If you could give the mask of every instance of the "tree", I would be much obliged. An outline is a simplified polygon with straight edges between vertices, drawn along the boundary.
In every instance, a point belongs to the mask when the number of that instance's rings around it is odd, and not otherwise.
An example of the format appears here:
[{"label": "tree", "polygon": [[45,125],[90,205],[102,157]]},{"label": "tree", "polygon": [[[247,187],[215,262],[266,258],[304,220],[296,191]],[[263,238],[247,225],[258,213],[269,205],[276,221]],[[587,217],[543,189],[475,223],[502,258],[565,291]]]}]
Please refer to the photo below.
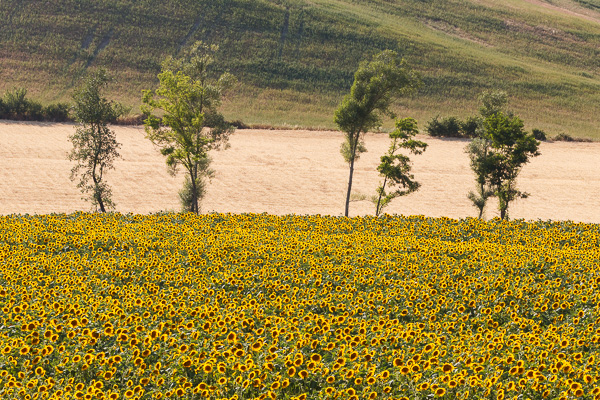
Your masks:
[{"label": "tree", "polygon": [[355,162],[361,153],[366,151],[364,144],[364,134],[368,131],[379,126],[382,120],[382,116],[387,115],[393,119],[394,115],[390,108],[394,99],[416,89],[420,83],[420,79],[394,51],[386,50],[374,56],[371,61],[361,63],[354,76],[354,81],[349,94],[345,96],[335,113],[334,120],[337,125],[345,134],[345,141],[342,145],[341,152],[345,160],[349,165],[349,175],[344,215],[348,217],[354,167]]},{"label": "tree", "polygon": [[478,218],[482,220],[488,199],[494,195],[494,192],[491,188],[488,181],[488,177],[486,172],[488,156],[490,149],[489,141],[480,137],[471,141],[467,146],[465,150],[469,156],[471,169],[475,172],[477,186],[476,187],[476,192],[470,191],[467,197],[479,211]]},{"label": "tree", "polygon": [[126,109],[122,105],[107,100],[101,93],[110,80],[104,68],[88,77],[82,87],[74,92],[74,115],[78,126],[75,134],[68,137],[74,146],[68,156],[69,160],[78,162],[71,170],[71,180],[76,180],[79,174],[79,182],[77,186],[84,193],[90,193],[89,198],[94,206],[101,212],[114,208],[111,189],[104,180],[105,171],[114,168],[113,161],[119,157],[118,150],[120,146],[113,131],[109,129],[108,124],[115,121],[118,117],[126,113]]},{"label": "tree", "polygon": [[499,90],[489,92],[485,90],[480,97],[480,101],[482,104],[479,110],[479,112],[483,119],[487,118],[492,115],[500,112],[504,112],[512,117],[512,113],[505,108],[508,102],[508,97],[506,92]]},{"label": "tree", "polygon": [[[389,204],[394,198],[409,194],[419,189],[420,184],[414,180],[414,176],[410,173],[411,169],[410,158],[404,155],[395,153],[401,149],[407,149],[410,153],[418,155],[425,151],[428,144],[412,139],[418,132],[417,121],[411,118],[405,118],[396,121],[396,129],[389,134],[392,142],[388,151],[385,155],[381,157],[381,163],[377,169],[384,180],[380,185],[377,191],[378,196],[374,198],[376,205],[376,216],[379,216],[383,208]],[[389,193],[386,192],[386,185],[393,186],[398,186],[400,187]]]},{"label": "tree", "polygon": [[469,131],[469,137],[475,138],[465,147],[465,152],[469,155],[471,168],[474,172],[476,176],[476,191],[469,191],[468,198],[478,210],[478,218],[483,218],[484,212],[489,198],[495,196],[495,192],[489,181],[489,171],[492,153],[490,140],[485,135],[485,119],[501,112],[512,117],[512,112],[507,110],[508,97],[506,92],[497,90],[492,92],[487,91],[482,94],[479,99],[481,103],[478,116],[473,116],[467,119],[468,125],[465,122],[465,130]]},{"label": "tree", "polygon": [[[198,42],[179,59],[168,58],[163,62],[161,72],[158,76],[159,88],[155,91],[147,90],[143,91],[143,103],[142,110],[148,118],[144,121],[146,137],[155,144],[166,158],[166,163],[171,173],[176,175],[179,165],[187,172],[184,186],[179,196],[185,211],[200,213],[199,202],[205,194],[206,180],[213,175],[210,165],[209,151],[226,147],[229,136],[234,129],[217,110],[225,90],[232,86],[235,80],[231,74],[224,73],[217,79],[212,79],[213,73],[211,69],[217,48]],[[163,113],[162,118],[152,114],[158,109]]]},{"label": "tree", "polygon": [[[540,154],[538,151],[539,143],[532,134],[528,134],[523,128],[523,121],[515,116],[510,116],[501,111],[497,111],[488,115],[483,122],[482,140],[477,143],[472,144],[467,149],[471,159],[471,166],[475,173],[479,188],[480,200],[490,196],[490,192],[498,198],[500,218],[504,219],[508,217],[508,209],[511,202],[518,198],[526,198],[529,194],[519,191],[516,185],[516,179],[522,168],[531,158]],[[476,198],[472,201],[477,205],[476,196],[471,194],[469,196]],[[480,207],[480,217],[484,208]]]}]

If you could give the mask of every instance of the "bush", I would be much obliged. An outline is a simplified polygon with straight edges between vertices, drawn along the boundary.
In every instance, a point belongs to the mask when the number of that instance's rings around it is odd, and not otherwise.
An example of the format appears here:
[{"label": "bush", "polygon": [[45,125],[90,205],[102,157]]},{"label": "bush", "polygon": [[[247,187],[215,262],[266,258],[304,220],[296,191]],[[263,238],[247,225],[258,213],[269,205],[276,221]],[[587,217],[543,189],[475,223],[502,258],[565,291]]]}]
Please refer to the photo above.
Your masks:
[{"label": "bush", "polygon": [[16,119],[20,120],[25,119],[25,117],[29,108],[29,102],[26,98],[27,93],[27,89],[23,88],[15,88],[11,91],[7,91],[4,96],[4,102],[6,110],[6,114],[8,118],[12,119]]},{"label": "bush", "polygon": [[565,133],[560,133],[554,137],[553,140],[556,141],[561,141],[572,142],[576,140],[571,136]]},{"label": "bush", "polygon": [[0,97],[0,119],[4,119],[8,118],[8,112],[4,102]]},{"label": "bush", "polygon": [[30,100],[26,100],[26,110],[24,114],[21,119],[29,121],[44,121],[44,108],[41,103],[34,101]]},{"label": "bush", "polygon": [[469,116],[465,121],[461,123],[461,132],[464,137],[473,138],[479,137],[478,130],[481,122],[479,117],[475,116]]},{"label": "bush", "polygon": [[129,115],[120,117],[113,123],[116,125],[121,125],[132,126],[143,125],[146,116],[142,114],[138,114],[134,115]]},{"label": "bush", "polygon": [[38,121],[65,122],[71,120],[69,113],[70,109],[70,105],[66,103],[61,103],[51,104],[45,107],[41,103],[27,98],[27,89],[23,88],[14,88],[13,90],[5,92],[4,96],[0,101],[0,119],[5,119],[27,121]]},{"label": "bush", "polygon": [[458,118],[451,116],[440,120],[438,115],[429,121],[426,127],[426,131],[430,136],[439,137],[463,137],[461,130],[461,122]]},{"label": "bush", "polygon": [[592,140],[588,138],[575,138],[565,133],[560,133],[554,137],[553,140],[556,141],[577,142],[592,142]]},{"label": "bush", "polygon": [[45,118],[44,113],[44,107],[38,102],[27,99],[27,89],[23,88],[15,88],[11,91],[7,91],[4,96],[3,103],[0,114],[2,118],[16,120],[42,121]]},{"label": "bush", "polygon": [[70,105],[67,103],[57,103],[55,104],[51,104],[46,107],[43,113],[43,117],[45,121],[58,122],[66,122],[71,120],[69,113]]},{"label": "bush", "polygon": [[547,139],[546,133],[543,130],[535,128],[532,131],[532,133],[535,139],[541,141],[546,141]]},{"label": "bush", "polygon": [[230,122],[231,125],[238,129],[249,129],[250,127],[242,121],[240,120],[235,120]]}]

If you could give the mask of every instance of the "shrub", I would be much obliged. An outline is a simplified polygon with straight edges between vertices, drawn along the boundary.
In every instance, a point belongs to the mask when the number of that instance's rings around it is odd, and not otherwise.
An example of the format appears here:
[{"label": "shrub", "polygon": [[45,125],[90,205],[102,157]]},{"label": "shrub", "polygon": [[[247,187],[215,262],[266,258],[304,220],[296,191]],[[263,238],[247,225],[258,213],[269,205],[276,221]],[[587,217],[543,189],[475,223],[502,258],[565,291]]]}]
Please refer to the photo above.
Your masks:
[{"label": "shrub", "polygon": [[144,121],[144,119],[147,117],[142,114],[138,114],[134,115],[131,115],[123,116],[117,119],[114,123],[116,125],[129,125],[127,126],[136,125],[143,125]]},{"label": "shrub", "polygon": [[8,118],[13,119],[25,119],[26,114],[29,107],[29,103],[26,97],[27,93],[27,89],[23,88],[15,88],[11,91],[7,91],[4,95],[4,102],[6,110],[6,114]]},{"label": "shrub", "polygon": [[451,116],[440,120],[438,115],[429,121],[426,127],[426,131],[430,136],[439,137],[462,137],[461,128],[461,122],[458,118]]},{"label": "shrub", "polygon": [[58,122],[66,122],[71,120],[69,113],[70,105],[67,103],[58,103],[54,104],[51,104],[46,107],[43,112],[43,118],[45,121]]},{"label": "shrub", "polygon": [[556,141],[561,141],[572,142],[576,140],[571,136],[565,133],[560,133],[554,137],[553,140]]},{"label": "shrub", "polygon": [[26,109],[24,114],[21,119],[29,121],[43,121],[45,118],[44,112],[44,108],[41,103],[31,100],[26,99]]},{"label": "shrub", "polygon": [[240,119],[232,121],[229,123],[237,129],[249,129],[250,127],[242,121]]},{"label": "shrub", "polygon": [[469,116],[465,121],[461,123],[461,132],[464,137],[473,138],[479,137],[478,130],[481,123],[480,118],[476,116]]},{"label": "shrub", "polygon": [[543,130],[535,128],[532,131],[532,133],[535,139],[541,141],[546,141],[547,139],[546,133]]},{"label": "shrub", "polygon": [[588,138],[577,138],[573,137],[568,134],[564,133],[560,133],[554,137],[553,140],[556,141],[577,142],[592,142],[592,140]]},{"label": "shrub", "polygon": [[0,114],[2,118],[16,120],[26,120],[41,121],[45,119],[44,108],[39,102],[27,99],[27,89],[23,88],[15,88],[11,91],[8,91],[4,94],[3,105],[0,109]]}]

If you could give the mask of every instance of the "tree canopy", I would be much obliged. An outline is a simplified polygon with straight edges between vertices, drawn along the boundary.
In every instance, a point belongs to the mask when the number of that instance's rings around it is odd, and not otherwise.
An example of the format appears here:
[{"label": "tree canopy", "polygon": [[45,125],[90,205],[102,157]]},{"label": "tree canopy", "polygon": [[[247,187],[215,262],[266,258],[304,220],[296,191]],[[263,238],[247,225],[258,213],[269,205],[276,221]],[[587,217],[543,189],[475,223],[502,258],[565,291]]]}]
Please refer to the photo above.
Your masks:
[{"label": "tree canopy", "polygon": [[[161,71],[158,75],[159,87],[155,91],[147,90],[143,91],[143,111],[147,117],[144,123],[147,138],[160,148],[161,153],[166,157],[166,163],[171,173],[175,174],[180,165],[187,171],[184,187],[180,193],[180,199],[185,210],[196,213],[200,213],[199,202],[205,192],[206,180],[212,176],[209,151],[225,147],[233,128],[217,110],[225,90],[229,88],[235,80],[231,74],[225,73],[216,78],[211,68],[217,47],[197,42],[179,58],[168,58],[163,62]],[[153,114],[156,110],[160,110],[162,117]]]},{"label": "tree canopy", "polygon": [[377,54],[369,61],[362,62],[354,76],[354,81],[349,94],[345,96],[334,115],[334,120],[337,125],[345,134],[345,141],[342,145],[341,152],[350,168],[345,208],[345,216],[348,216],[354,168],[354,164],[360,153],[366,151],[363,141],[363,137],[366,132],[380,126],[384,116],[395,117],[391,107],[396,98],[414,91],[419,86],[421,81],[417,75],[395,51],[386,50]]},{"label": "tree canopy", "polygon": [[105,171],[114,168],[113,163],[115,159],[119,157],[118,149],[121,145],[117,142],[115,132],[110,130],[108,125],[126,112],[125,108],[120,104],[107,100],[102,94],[102,90],[107,86],[109,79],[106,70],[100,69],[87,78],[83,86],[76,90],[73,96],[74,102],[74,115],[78,125],[76,133],[69,138],[73,145],[73,149],[68,156],[69,160],[78,162],[71,170],[71,179],[75,180],[79,174],[79,182],[77,186],[84,193],[90,193],[89,200],[103,212],[114,207],[111,189],[104,179]]}]

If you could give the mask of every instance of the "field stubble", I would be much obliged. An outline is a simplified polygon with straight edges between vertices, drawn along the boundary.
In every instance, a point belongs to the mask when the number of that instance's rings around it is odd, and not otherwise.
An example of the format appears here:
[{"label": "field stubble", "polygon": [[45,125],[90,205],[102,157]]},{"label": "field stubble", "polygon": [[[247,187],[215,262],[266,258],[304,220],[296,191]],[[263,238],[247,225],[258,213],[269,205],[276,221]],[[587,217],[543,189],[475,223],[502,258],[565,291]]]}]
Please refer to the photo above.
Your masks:
[{"label": "field stubble", "polygon": [[[324,131],[238,130],[231,138],[231,149],[213,153],[215,174],[202,205],[203,212],[265,212],[275,214],[320,214],[341,215],[348,175],[348,168],[338,151],[343,138],[340,132]],[[72,124],[1,122],[0,131],[0,213],[65,213],[91,209],[68,176],[72,165],[65,157],[71,146],[67,137],[75,131]],[[600,143],[575,143],[556,142],[541,144],[541,155],[524,167],[519,182],[520,189],[531,194],[530,198],[518,201],[509,209],[511,218],[566,220],[600,223],[600,211],[593,200],[600,197],[600,180],[596,173],[600,165]],[[464,148],[467,142],[462,140],[421,137],[430,145],[424,155],[413,157],[415,178],[423,185],[417,193],[395,200],[386,211],[406,215],[444,216],[458,218],[476,215],[465,194],[474,187],[474,180]],[[115,127],[123,158],[115,163],[115,170],[107,172],[107,179],[113,188],[114,198],[119,212],[149,213],[164,210],[179,211],[177,193],[183,181],[183,172],[173,179],[167,172],[163,158],[145,137],[141,127]],[[357,164],[354,181],[355,192],[373,195],[380,180],[375,169],[380,158],[390,144],[387,134],[369,134],[366,138],[367,153],[363,154]],[[374,205],[366,201],[351,203],[351,215],[373,214]],[[494,203],[487,210],[487,218],[497,215]]]}]

